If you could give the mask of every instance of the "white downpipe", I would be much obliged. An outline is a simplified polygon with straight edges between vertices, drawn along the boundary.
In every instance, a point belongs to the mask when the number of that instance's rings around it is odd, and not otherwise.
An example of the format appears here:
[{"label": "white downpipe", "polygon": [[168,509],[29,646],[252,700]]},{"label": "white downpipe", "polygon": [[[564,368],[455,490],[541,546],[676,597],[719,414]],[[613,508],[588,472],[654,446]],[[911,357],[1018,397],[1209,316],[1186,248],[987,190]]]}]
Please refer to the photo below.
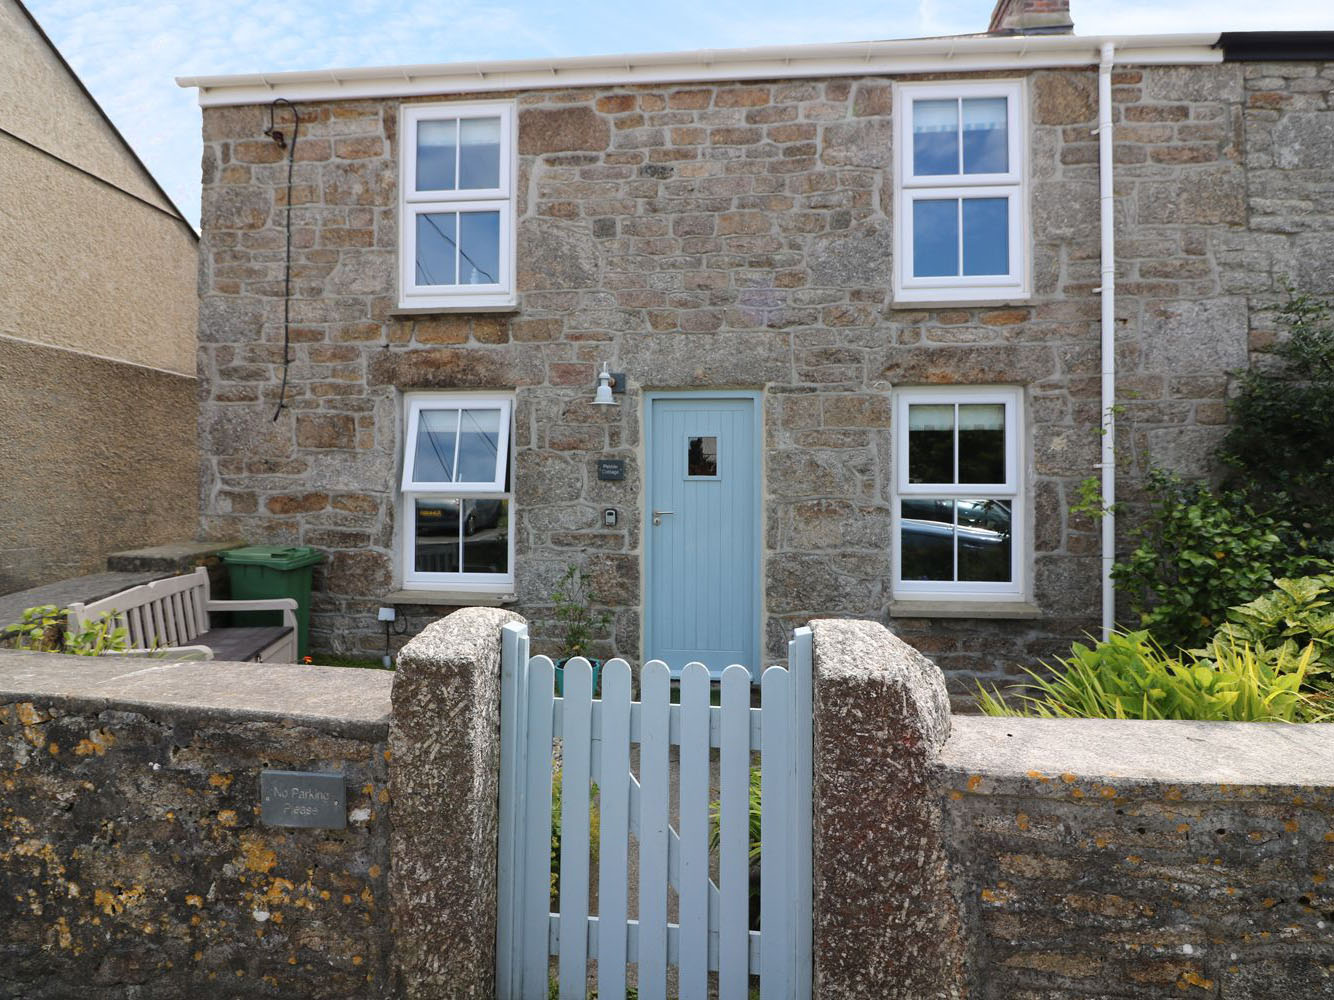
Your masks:
[{"label": "white downpipe", "polygon": [[1101,282],[1101,490],[1104,513],[1101,521],[1102,599],[1102,639],[1107,639],[1114,627],[1115,595],[1111,573],[1115,557],[1115,516],[1111,509],[1115,500],[1116,471],[1115,434],[1115,256],[1112,110],[1111,81],[1115,47],[1109,42],[1102,45],[1099,69],[1099,170],[1100,192]]}]

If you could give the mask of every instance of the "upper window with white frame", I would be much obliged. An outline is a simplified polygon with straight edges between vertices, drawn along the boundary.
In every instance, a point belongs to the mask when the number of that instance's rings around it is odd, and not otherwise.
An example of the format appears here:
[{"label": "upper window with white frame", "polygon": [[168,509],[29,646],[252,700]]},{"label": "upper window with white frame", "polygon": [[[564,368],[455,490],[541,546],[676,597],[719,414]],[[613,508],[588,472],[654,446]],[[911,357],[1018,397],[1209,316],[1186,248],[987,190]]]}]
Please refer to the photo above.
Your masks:
[{"label": "upper window with white frame", "polygon": [[411,394],[406,400],[402,493],[403,497],[403,584],[406,589],[474,590],[480,593],[507,593],[513,590],[513,547],[510,454],[512,399],[500,396],[455,393],[451,394]]},{"label": "upper window with white frame", "polygon": [[479,310],[512,308],[515,302],[514,268],[514,106],[508,102],[404,105],[401,117],[402,139],[400,182],[400,308],[422,310]]},{"label": "upper window with white frame", "polygon": [[898,84],[895,109],[897,237],[894,291],[896,300],[907,302],[1005,300],[1027,297],[1027,204],[1025,192],[1023,85],[1020,81],[990,81],[974,83]]},{"label": "upper window with white frame", "polygon": [[893,585],[896,599],[946,599],[1019,600],[1024,596],[1024,499],[1019,432],[1022,422],[1020,390],[1012,388],[970,387],[898,389],[894,409],[895,472]]}]

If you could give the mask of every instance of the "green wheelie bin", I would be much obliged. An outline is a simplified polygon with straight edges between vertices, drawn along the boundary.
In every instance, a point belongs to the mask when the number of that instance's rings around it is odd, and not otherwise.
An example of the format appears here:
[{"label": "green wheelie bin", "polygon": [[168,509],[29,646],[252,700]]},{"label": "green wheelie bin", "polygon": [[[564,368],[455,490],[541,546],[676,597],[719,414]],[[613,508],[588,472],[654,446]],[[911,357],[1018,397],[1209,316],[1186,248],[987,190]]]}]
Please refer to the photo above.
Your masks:
[{"label": "green wheelie bin", "polygon": [[[228,550],[220,554],[229,574],[231,597],[238,600],[270,598],[292,598],[297,601],[298,643],[298,658],[307,655],[309,647],[309,628],[313,567],[324,559],[324,553],[312,547],[255,545]],[[238,626],[260,626],[280,623],[276,612],[235,612],[234,624]]]}]

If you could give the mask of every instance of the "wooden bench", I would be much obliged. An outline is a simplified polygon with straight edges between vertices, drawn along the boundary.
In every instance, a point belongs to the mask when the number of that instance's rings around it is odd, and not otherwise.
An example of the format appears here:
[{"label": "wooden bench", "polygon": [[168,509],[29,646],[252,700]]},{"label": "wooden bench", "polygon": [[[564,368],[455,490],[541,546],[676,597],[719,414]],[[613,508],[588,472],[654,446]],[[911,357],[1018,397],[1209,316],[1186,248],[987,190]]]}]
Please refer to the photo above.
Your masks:
[{"label": "wooden bench", "polygon": [[[116,625],[127,627],[132,647],[118,655],[159,655],[235,661],[294,663],[297,658],[296,600],[289,598],[253,600],[211,600],[208,572],[202,567],[186,575],[150,582],[88,604],[72,603],[68,610],[68,627],[73,631],[109,612]],[[282,626],[211,628],[210,613],[217,611],[282,611]]]}]

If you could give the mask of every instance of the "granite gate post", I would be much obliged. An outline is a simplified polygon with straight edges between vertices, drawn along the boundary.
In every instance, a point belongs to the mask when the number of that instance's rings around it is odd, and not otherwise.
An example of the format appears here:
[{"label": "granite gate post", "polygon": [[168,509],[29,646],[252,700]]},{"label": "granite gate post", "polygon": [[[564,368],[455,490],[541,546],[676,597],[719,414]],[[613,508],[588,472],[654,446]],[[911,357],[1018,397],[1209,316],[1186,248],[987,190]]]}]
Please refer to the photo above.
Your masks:
[{"label": "granite gate post", "polygon": [[396,995],[412,1000],[492,997],[495,989],[496,943],[501,627],[509,622],[525,620],[512,612],[481,607],[461,609],[427,627],[401,650],[392,695],[389,781],[394,810],[390,888],[393,924]]},{"label": "granite gate post", "polygon": [[822,1000],[869,997],[921,1000],[957,997],[963,977],[964,952],[957,907],[948,882],[940,809],[931,776],[950,729],[950,706],[940,668],[874,621],[820,620],[812,622],[814,683],[813,888],[813,996]]}]

